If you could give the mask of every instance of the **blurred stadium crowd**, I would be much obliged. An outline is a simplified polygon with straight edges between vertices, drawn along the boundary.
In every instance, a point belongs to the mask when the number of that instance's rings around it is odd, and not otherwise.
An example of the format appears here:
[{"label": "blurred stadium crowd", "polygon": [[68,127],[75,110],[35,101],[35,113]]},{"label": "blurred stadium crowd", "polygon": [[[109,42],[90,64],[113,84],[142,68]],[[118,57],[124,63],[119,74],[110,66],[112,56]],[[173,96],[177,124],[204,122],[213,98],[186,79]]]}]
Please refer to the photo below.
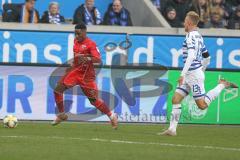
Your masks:
[{"label": "blurred stadium crowd", "polygon": [[183,22],[187,12],[190,11],[196,11],[200,16],[200,20],[199,27],[202,28],[223,28],[236,29],[240,29],[240,0],[152,0],[153,3],[162,14],[168,22],[172,27],[183,27]]},{"label": "blurred stadium crowd", "polygon": [[[107,10],[105,14],[101,13],[100,12],[96,6],[95,8],[94,0],[85,0],[85,4],[80,4],[75,10],[73,17],[70,23],[77,24],[78,23],[83,22],[88,25],[109,25],[128,26],[132,26],[132,22],[131,17],[129,12],[122,4],[121,0],[115,0],[109,5]],[[31,23],[46,23],[59,24],[68,23],[70,22],[66,22],[64,16],[61,14],[58,2],[50,2],[48,9],[44,12],[42,16],[40,16],[38,11],[35,8],[35,0],[25,0],[25,3],[19,4],[7,3],[3,5],[2,22],[8,22]]]},{"label": "blurred stadium crowd", "polygon": [[[76,24],[80,22],[83,22],[88,25],[106,25],[129,26],[133,26],[130,11],[124,7],[121,0],[113,0],[113,2],[109,4],[107,11],[105,13],[101,13],[95,5],[94,0],[85,0],[85,4],[80,4],[75,10],[73,17],[70,21],[66,21],[63,15],[61,14],[58,2],[51,2],[45,12],[40,16],[38,11],[34,8],[36,0],[25,0],[24,4],[3,4],[2,22],[7,22],[32,23],[47,23],[58,24],[71,23]],[[180,28],[183,27],[183,22],[186,15],[188,11],[196,11],[200,15],[200,19],[199,28],[221,28],[236,29],[240,29],[240,0],[173,0],[151,0],[152,2],[170,25],[172,27],[176,27]]]}]

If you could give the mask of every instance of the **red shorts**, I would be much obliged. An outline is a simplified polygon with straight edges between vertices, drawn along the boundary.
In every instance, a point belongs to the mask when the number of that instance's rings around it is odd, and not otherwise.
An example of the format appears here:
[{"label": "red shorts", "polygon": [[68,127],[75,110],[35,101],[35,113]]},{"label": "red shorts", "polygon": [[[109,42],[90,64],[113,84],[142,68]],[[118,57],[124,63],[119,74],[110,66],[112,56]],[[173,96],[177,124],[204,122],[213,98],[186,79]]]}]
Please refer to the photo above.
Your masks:
[{"label": "red shorts", "polygon": [[68,72],[60,79],[59,83],[60,83],[69,88],[73,87],[77,85],[79,85],[81,88],[84,94],[89,98],[95,98],[95,100],[98,96],[98,90],[96,82],[95,83],[95,78],[89,77],[90,78],[84,76],[84,79],[80,72],[76,69],[74,69]]}]

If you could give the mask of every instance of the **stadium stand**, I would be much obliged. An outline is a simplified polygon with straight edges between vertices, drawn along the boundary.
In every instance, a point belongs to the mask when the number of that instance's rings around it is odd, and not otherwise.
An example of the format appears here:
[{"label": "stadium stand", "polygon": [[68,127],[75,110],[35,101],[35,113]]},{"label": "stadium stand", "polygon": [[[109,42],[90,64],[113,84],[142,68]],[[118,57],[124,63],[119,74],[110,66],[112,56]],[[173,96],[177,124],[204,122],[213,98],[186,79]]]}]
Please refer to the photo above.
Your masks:
[{"label": "stadium stand", "polygon": [[[227,0],[229,1],[221,0],[171,0],[167,0],[169,1],[163,0],[160,1],[156,0],[152,0],[153,4],[158,6],[156,6],[156,7],[167,20],[169,21],[168,14],[170,8],[172,11],[172,8],[176,10],[176,14],[182,24],[187,11],[195,11],[199,14],[201,19],[199,25],[200,28],[232,28],[228,26],[233,22],[229,20],[234,16],[236,21],[238,21],[237,24],[239,23],[238,17],[237,19],[235,15],[237,9],[240,5],[240,1],[238,0]],[[181,25],[178,26],[181,27]]]},{"label": "stadium stand", "polygon": [[[143,1],[135,0],[128,1],[126,0],[122,0],[123,6],[130,12],[131,16],[132,26],[157,27],[183,27],[183,20],[187,12],[192,10],[197,12],[200,16],[199,28],[220,28],[239,29],[239,18],[238,14],[240,6],[240,0],[231,0],[227,1],[223,0],[192,0],[194,1],[186,0],[141,0]],[[66,1],[62,0],[58,0],[60,11],[61,16],[65,18],[66,24],[77,23],[76,13],[75,12],[80,9],[76,6],[82,7],[84,3],[85,5],[85,0],[74,1],[70,3],[66,3]],[[25,0],[2,0],[3,7],[0,11],[3,14],[2,21],[20,21],[19,15],[17,19],[9,18],[11,9],[17,14],[20,14],[22,4],[25,3]],[[91,12],[94,16],[97,21],[96,24],[102,24],[101,22],[104,18],[105,13],[109,12],[109,8],[111,8],[112,0],[106,0],[103,5],[100,0],[95,0],[94,3],[96,7],[98,12]],[[35,7],[35,11],[39,11],[40,17],[46,17],[47,12],[45,11],[49,8],[50,0],[46,0],[46,2],[42,3],[40,1],[36,1]],[[86,17],[82,12],[81,14],[81,19]],[[38,16],[38,12],[36,12],[36,17]],[[12,4],[8,4],[8,2],[12,2]],[[142,9],[145,12],[141,12]],[[99,14],[94,14],[92,13],[98,13]],[[103,24],[107,24],[106,22]]]}]

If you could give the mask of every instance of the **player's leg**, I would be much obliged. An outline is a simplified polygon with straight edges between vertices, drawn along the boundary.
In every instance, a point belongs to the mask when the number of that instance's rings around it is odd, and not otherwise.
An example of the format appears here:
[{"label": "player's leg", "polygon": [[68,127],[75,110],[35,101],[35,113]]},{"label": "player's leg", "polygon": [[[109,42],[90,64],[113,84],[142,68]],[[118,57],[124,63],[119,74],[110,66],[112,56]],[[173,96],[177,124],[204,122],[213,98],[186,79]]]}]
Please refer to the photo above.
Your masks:
[{"label": "player's leg", "polygon": [[64,91],[65,91],[69,88],[62,83],[58,83],[54,90],[54,96],[58,111],[58,113],[62,113],[64,112],[63,95]]},{"label": "player's leg", "polygon": [[83,86],[81,84],[81,88],[83,92],[88,98],[91,104],[94,106],[103,113],[107,115],[109,118],[111,122],[113,128],[117,130],[118,124],[117,116],[110,110],[108,105],[101,99],[98,96],[98,91],[96,83],[93,81],[91,82],[84,83],[87,85]]},{"label": "player's leg", "polygon": [[218,85],[213,89],[211,90],[206,94],[205,93],[205,89],[204,84],[205,76],[202,70],[197,70],[191,76],[191,81],[188,82],[188,83],[191,88],[193,95],[193,96],[198,107],[198,108],[203,110],[207,108],[213,100],[215,100],[219,95],[222,91],[223,89],[228,88],[236,88],[238,87],[234,84],[225,80],[220,80]]},{"label": "player's leg", "polygon": [[172,99],[172,110],[170,119],[170,123],[169,128],[165,131],[161,133],[158,133],[161,135],[165,135],[174,136],[178,133],[176,133],[177,126],[179,122],[181,114],[181,103],[182,101],[189,93],[190,88],[189,88],[187,84],[184,84],[178,87],[177,88]]},{"label": "player's leg", "polygon": [[52,125],[56,125],[60,123],[65,120],[67,120],[68,116],[65,114],[64,110],[64,106],[63,95],[64,91],[68,89],[68,87],[67,87],[62,83],[58,83],[55,89],[54,90],[54,96],[58,111],[57,117],[56,118],[52,123]]},{"label": "player's leg", "polygon": [[193,77],[189,83],[189,85],[190,85],[193,97],[195,100],[195,102],[199,109],[203,110],[207,108],[208,106],[205,101],[204,99],[206,95],[205,94],[205,90],[204,83],[205,77],[202,71],[200,71],[196,73]]},{"label": "player's leg", "polygon": [[223,89],[228,88],[238,88],[238,86],[232,83],[225,80],[221,80],[223,79],[219,80],[219,84],[214,88],[207,93],[203,98],[196,100],[196,103],[200,109],[205,109],[209,106],[211,102],[217,98],[223,90]]},{"label": "player's leg", "polygon": [[172,109],[170,123],[169,130],[170,130],[175,133],[177,128],[178,123],[180,118],[181,112],[181,103],[185,96],[186,96],[185,94],[183,95],[177,92],[176,91],[172,99]]},{"label": "player's leg", "polygon": [[99,98],[89,98],[90,103],[103,113],[107,115],[109,118],[111,122],[111,124],[113,129],[117,129],[118,125],[118,120],[116,115],[111,111],[110,110],[106,103],[101,99]]},{"label": "player's leg", "polygon": [[56,125],[65,120],[67,120],[68,116],[65,114],[64,105],[64,101],[63,97],[64,91],[65,91],[70,88],[76,84],[76,78],[77,74],[73,71],[69,71],[60,79],[56,86],[54,90],[54,96],[58,111],[57,117],[56,118],[52,123],[52,125]]}]

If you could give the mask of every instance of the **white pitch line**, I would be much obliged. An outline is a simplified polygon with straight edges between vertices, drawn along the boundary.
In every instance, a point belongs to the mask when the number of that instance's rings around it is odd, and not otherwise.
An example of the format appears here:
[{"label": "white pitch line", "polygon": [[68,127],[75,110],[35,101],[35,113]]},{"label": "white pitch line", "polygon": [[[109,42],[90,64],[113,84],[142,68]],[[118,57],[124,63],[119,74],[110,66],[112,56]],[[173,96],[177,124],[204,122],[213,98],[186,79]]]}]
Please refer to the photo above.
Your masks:
[{"label": "white pitch line", "polygon": [[110,143],[117,143],[128,144],[145,145],[155,145],[173,147],[191,148],[204,149],[218,150],[229,151],[235,151],[240,152],[240,148],[225,147],[211,146],[202,146],[183,144],[163,143],[151,142],[149,142],[134,141],[116,140],[112,140],[97,138],[93,138],[89,139],[76,137],[68,137],[50,136],[13,136],[0,136],[0,138],[23,138],[27,139],[36,138],[53,139],[59,139],[72,140],[89,141],[101,142]]}]

